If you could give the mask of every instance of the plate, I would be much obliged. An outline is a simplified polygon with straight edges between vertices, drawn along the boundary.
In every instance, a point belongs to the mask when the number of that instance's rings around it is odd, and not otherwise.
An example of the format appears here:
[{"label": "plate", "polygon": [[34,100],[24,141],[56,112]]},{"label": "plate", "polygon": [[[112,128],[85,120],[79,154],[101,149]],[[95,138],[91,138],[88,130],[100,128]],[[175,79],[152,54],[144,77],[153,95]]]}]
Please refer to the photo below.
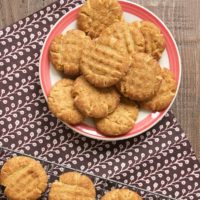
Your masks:
[{"label": "plate", "polygon": [[[170,108],[173,103],[178,91],[180,83],[181,75],[181,62],[179,52],[175,41],[172,35],[166,26],[157,16],[147,9],[137,4],[131,2],[125,1],[119,1],[122,7],[123,11],[124,17],[127,22],[131,22],[141,20],[147,20],[152,22],[158,26],[161,30],[164,35],[166,42],[166,47],[159,62],[162,67],[169,68],[174,74],[177,84],[177,89],[176,94],[173,100],[166,110],[159,112],[151,112],[143,110],[140,110],[138,118],[134,127],[130,132],[125,135],[116,137],[111,137],[105,136],[98,132],[94,126],[92,120],[86,119],[82,124],[74,126],[67,124],[66,125],[75,131],[83,135],[94,139],[105,140],[109,141],[127,139],[138,135],[146,131],[152,127],[160,121],[164,116]],[[59,20],[53,27],[47,37],[44,44],[43,48],[41,52],[40,63],[39,68],[40,80],[43,92],[46,100],[51,88],[56,82],[62,78],[61,74],[55,70],[51,63],[50,63],[48,54],[50,45],[53,38],[57,35],[65,32],[71,29],[76,28],[77,17],[80,7],[80,5],[70,11]]]}]

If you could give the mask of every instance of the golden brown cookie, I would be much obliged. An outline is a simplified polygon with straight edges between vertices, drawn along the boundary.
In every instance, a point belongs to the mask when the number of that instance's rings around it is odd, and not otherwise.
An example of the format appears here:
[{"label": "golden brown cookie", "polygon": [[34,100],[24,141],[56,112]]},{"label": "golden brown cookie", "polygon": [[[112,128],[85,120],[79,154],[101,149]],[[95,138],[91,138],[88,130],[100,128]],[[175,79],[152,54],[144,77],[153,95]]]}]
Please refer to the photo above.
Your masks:
[{"label": "golden brown cookie", "polygon": [[132,54],[134,52],[144,52],[145,48],[145,44],[144,37],[140,30],[134,27],[130,24],[126,22],[116,22],[106,29],[102,34],[108,36],[110,36],[111,35],[119,40],[122,40],[124,48],[125,48],[128,54]]},{"label": "golden brown cookie", "polygon": [[69,173],[64,173],[64,174],[60,176],[59,181],[55,181],[51,186],[50,192],[49,195],[49,200],[95,200],[96,195],[96,191],[93,183],[87,176],[79,174],[80,173],[74,172],[67,172]]},{"label": "golden brown cookie", "polygon": [[87,47],[91,40],[88,36],[86,36],[84,32],[79,30],[71,30],[65,33],[66,34],[56,36],[53,40],[50,47],[50,59],[56,70],[63,72],[67,75],[73,76],[77,76],[80,72],[79,68],[80,64],[80,59],[82,52],[83,49]]},{"label": "golden brown cookie", "polygon": [[118,90],[124,95],[124,96],[136,101],[143,101],[151,98],[155,95],[159,88],[162,80],[160,73],[161,73],[161,69],[159,63],[149,55],[144,53],[134,53],[132,57],[132,63],[130,68],[126,75],[121,80],[117,85]]},{"label": "golden brown cookie", "polygon": [[113,190],[108,192],[100,199],[103,200],[142,200],[142,198],[135,192],[128,189],[115,189]]},{"label": "golden brown cookie", "polygon": [[122,99],[122,100],[114,112],[113,112],[104,118],[96,120],[96,126],[99,131],[104,134],[110,136],[117,136],[122,135],[126,133],[132,129],[135,123],[136,119],[138,115],[138,106],[133,102],[126,99]]},{"label": "golden brown cookie", "polygon": [[92,84],[97,87],[103,88],[105,87],[109,87],[117,83],[125,74],[128,70],[130,65],[130,59],[123,45],[123,42],[116,39],[115,37],[111,36],[102,36],[97,39],[92,45],[85,49],[84,50],[81,59],[81,71],[85,78]]},{"label": "golden brown cookie", "polygon": [[6,195],[8,199],[13,200],[34,200],[38,199],[45,190],[47,186],[47,178],[48,180],[46,173],[41,164],[37,161],[28,157],[22,156],[17,156],[8,160],[1,169],[0,178],[1,185],[5,186],[4,194]]},{"label": "golden brown cookie", "polygon": [[164,36],[161,32],[161,31],[156,25],[149,21],[139,21],[133,23],[133,27],[138,28],[139,28],[143,35],[145,40],[145,52],[149,54],[155,58],[157,60],[159,60],[165,48],[165,41]]},{"label": "golden brown cookie", "polygon": [[161,111],[168,107],[169,105],[173,99],[176,93],[176,89],[177,85],[176,81],[175,81],[173,73],[168,70],[169,69],[163,68],[162,71],[161,75],[162,77],[162,82],[160,87],[156,95],[151,99],[145,102],[141,102],[141,106],[152,111]]},{"label": "golden brown cookie", "polygon": [[67,79],[63,79],[59,81],[52,87],[52,88],[49,95],[48,96],[48,105],[50,110],[56,117],[64,122],[74,125],[83,122],[84,118],[84,115],[79,112],[75,106],[73,100],[71,92],[74,82],[73,80]]},{"label": "golden brown cookie", "polygon": [[115,88],[109,88],[99,89],[92,86],[89,82],[88,83],[82,75],[75,80],[74,86],[72,90],[72,94],[74,98],[74,102],[77,108],[85,115],[89,117],[100,118],[107,116],[107,115],[115,110],[119,103],[120,99],[120,97]]},{"label": "golden brown cookie", "polygon": [[87,0],[84,5],[80,8],[80,11],[78,17],[78,28],[93,38],[97,38],[101,33],[106,28],[112,24],[117,21],[120,21],[122,18],[122,10],[120,5],[117,0]]}]

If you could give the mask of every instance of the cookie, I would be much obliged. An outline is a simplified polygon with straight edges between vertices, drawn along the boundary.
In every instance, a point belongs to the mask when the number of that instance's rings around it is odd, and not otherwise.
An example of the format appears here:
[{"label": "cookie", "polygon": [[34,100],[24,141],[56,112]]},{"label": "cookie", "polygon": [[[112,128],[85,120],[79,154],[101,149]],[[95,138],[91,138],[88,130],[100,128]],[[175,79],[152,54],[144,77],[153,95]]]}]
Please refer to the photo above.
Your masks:
[{"label": "cookie", "polygon": [[104,118],[96,120],[95,123],[98,130],[103,134],[110,136],[117,136],[122,135],[126,133],[132,129],[135,123],[136,119],[138,115],[138,106],[133,102],[126,99],[123,99],[118,106],[115,111],[110,114]]},{"label": "cookie", "polygon": [[139,101],[143,101],[151,98],[155,95],[159,88],[162,80],[160,73],[161,73],[161,69],[159,63],[152,57],[147,54],[143,53],[134,53],[132,57],[132,63],[130,68],[128,72],[127,73],[117,85],[118,90],[126,97],[130,98],[132,100]]},{"label": "cookie", "polygon": [[13,200],[34,200],[38,199],[45,190],[47,186],[47,179],[48,179],[45,171],[40,163],[31,158],[23,156],[18,156],[10,159],[5,163],[1,170],[0,176],[0,180],[1,184],[5,187],[4,193],[7,197],[8,199]]},{"label": "cookie", "polygon": [[141,106],[152,111],[161,111],[168,107],[173,99],[176,93],[176,88],[177,86],[173,73],[168,70],[169,69],[164,68],[162,71],[161,75],[162,77],[162,82],[160,87],[156,95],[151,99],[145,102],[141,102]]},{"label": "cookie", "polygon": [[100,199],[103,200],[142,200],[142,198],[135,192],[128,189],[115,189],[113,190],[108,192]]},{"label": "cookie", "polygon": [[95,200],[96,195],[96,191],[93,183],[87,176],[79,174],[80,173],[74,172],[67,172],[69,173],[64,173],[64,174],[60,176],[59,181],[55,181],[51,186],[50,192],[49,195],[49,200],[61,200],[59,199],[66,200]]},{"label": "cookie", "polygon": [[84,5],[80,8],[80,12],[79,12],[77,21],[78,27],[79,29],[83,31],[91,37],[94,38],[100,37],[99,36],[103,30],[108,27],[115,22],[120,21],[122,18],[122,10],[120,5],[117,0],[87,0]]},{"label": "cookie", "polygon": [[84,50],[81,59],[81,71],[85,78],[92,84],[97,87],[102,88],[109,87],[116,84],[125,74],[128,70],[130,65],[130,61],[129,56],[126,52],[125,48],[124,50],[123,42],[116,39],[116,38],[112,36],[106,37],[108,36],[102,36],[97,39],[91,46],[85,49]]},{"label": "cookie", "polygon": [[74,125],[81,123],[84,119],[84,115],[78,111],[74,104],[71,92],[74,82],[73,80],[67,79],[63,79],[59,81],[52,87],[52,88],[48,96],[48,105],[51,112],[59,119],[64,122]]},{"label": "cookie", "polygon": [[157,60],[159,60],[165,48],[165,41],[164,36],[161,32],[161,31],[156,25],[151,22],[147,21],[142,21],[138,22],[134,22],[132,27],[139,28],[143,35],[145,40],[145,52],[149,54],[155,58]]},{"label": "cookie", "polygon": [[136,28],[134,28],[131,24],[124,22],[116,22],[106,29],[102,34],[105,35],[109,36],[111,35],[119,40],[122,40],[124,48],[125,48],[128,54],[132,54],[134,52],[144,52],[145,50],[145,44],[144,37],[140,30]]},{"label": "cookie", "polygon": [[65,33],[66,34],[56,36],[53,40],[50,47],[50,59],[52,63],[56,70],[63,72],[67,75],[72,76],[76,76],[80,74],[80,69],[79,71],[80,63],[80,59],[82,52],[83,49],[87,47],[91,40],[88,36],[86,36],[84,32],[79,30],[71,30]]},{"label": "cookie", "polygon": [[87,82],[83,76],[79,76],[75,81],[72,91],[72,93],[76,107],[85,115],[89,117],[100,118],[102,118],[106,116],[110,113],[114,111],[118,105],[120,100],[120,97],[115,88],[108,88],[100,89],[96,88],[93,86],[88,82]]}]

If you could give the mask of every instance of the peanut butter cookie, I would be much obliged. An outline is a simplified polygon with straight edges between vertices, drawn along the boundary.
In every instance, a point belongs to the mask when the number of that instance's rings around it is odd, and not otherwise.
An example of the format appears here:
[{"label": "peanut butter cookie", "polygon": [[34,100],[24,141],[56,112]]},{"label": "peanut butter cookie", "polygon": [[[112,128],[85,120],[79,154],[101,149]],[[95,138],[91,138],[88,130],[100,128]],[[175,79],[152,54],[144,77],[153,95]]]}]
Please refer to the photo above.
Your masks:
[{"label": "peanut butter cookie", "polygon": [[117,21],[120,21],[122,18],[122,10],[120,5],[117,0],[87,0],[84,5],[80,8],[80,11],[78,17],[78,28],[93,38],[98,38],[101,33],[106,28],[112,24]]},{"label": "peanut butter cookie", "polygon": [[147,21],[138,21],[140,22],[135,22],[133,23],[133,27],[140,29],[144,37],[145,41],[145,52],[149,54],[155,58],[157,60],[159,60],[165,48],[165,41],[164,36],[161,32],[161,31],[156,25],[151,22]]},{"label": "peanut butter cookie", "polygon": [[122,135],[126,133],[132,129],[135,123],[136,119],[138,115],[138,106],[133,102],[126,99],[123,99],[118,106],[115,111],[110,114],[104,118],[96,120],[96,126],[99,131],[103,134],[110,136],[117,136]]},{"label": "peanut butter cookie", "polygon": [[72,90],[72,93],[76,107],[85,115],[89,117],[100,118],[107,116],[107,115],[115,110],[119,103],[120,99],[119,95],[115,89],[116,88],[109,88],[99,89],[92,86],[89,82],[88,83],[82,75],[75,80],[74,86]]},{"label": "peanut butter cookie", "polygon": [[128,70],[130,65],[130,59],[123,45],[123,41],[119,40],[112,36],[102,36],[97,39],[91,46],[85,49],[84,50],[81,59],[81,71],[86,79],[92,84],[97,87],[102,88],[109,87],[117,83],[125,74]]},{"label": "peanut butter cookie", "polygon": [[115,189],[111,191],[106,193],[101,199],[102,200],[142,200],[142,198],[135,192],[128,189]]},{"label": "peanut butter cookie", "polygon": [[5,186],[4,194],[6,195],[8,199],[13,200],[34,200],[38,199],[45,190],[47,186],[47,179],[48,179],[45,171],[40,163],[31,158],[23,156],[17,156],[8,160],[4,165],[1,170],[0,177],[0,181],[3,186]]},{"label": "peanut butter cookie", "polygon": [[56,117],[64,122],[74,125],[83,122],[84,118],[84,115],[78,111],[74,104],[71,92],[73,85],[74,81],[69,79],[63,79],[59,81],[52,87],[52,88],[49,95],[48,96],[48,105],[50,110]]},{"label": "peanut butter cookie", "polygon": [[55,181],[51,186],[50,192],[49,195],[49,200],[95,200],[96,198],[96,193],[94,185],[90,179],[87,176],[79,174],[80,173],[74,172],[69,172],[60,176],[59,181]]},{"label": "peanut butter cookie", "polygon": [[50,47],[50,59],[52,63],[56,70],[63,72],[67,75],[73,76],[77,76],[80,72],[79,68],[80,64],[80,59],[82,52],[83,49],[87,47],[91,40],[88,36],[86,36],[84,32],[79,30],[71,30],[66,33],[65,34],[56,36],[53,40]]},{"label": "peanut butter cookie", "polygon": [[143,101],[151,98],[155,95],[159,88],[162,80],[162,78],[160,74],[161,73],[161,69],[159,63],[149,55],[144,53],[134,53],[132,57],[132,63],[130,68],[126,75],[122,79],[117,85],[118,90],[124,95],[124,96],[136,101]]},{"label": "peanut butter cookie", "polygon": [[161,75],[162,77],[162,82],[160,87],[156,95],[151,99],[147,101],[143,102],[141,102],[141,106],[152,111],[161,111],[168,107],[175,95],[176,91],[177,84],[174,78],[174,75],[168,69],[164,68],[162,71]]}]

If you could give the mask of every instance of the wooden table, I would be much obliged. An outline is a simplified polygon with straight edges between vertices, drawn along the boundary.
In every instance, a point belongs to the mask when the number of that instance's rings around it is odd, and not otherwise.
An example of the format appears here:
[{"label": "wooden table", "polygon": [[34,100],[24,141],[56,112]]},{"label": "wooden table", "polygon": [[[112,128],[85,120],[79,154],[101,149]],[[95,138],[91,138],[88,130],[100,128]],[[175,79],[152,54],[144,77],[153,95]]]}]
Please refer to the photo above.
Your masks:
[{"label": "wooden table", "polygon": [[[199,159],[200,157],[200,25],[199,21],[200,17],[200,0],[135,0],[133,2],[139,3],[152,11],[161,18],[171,31],[174,36],[179,48],[182,60],[182,80],[178,96],[173,106],[173,110],[178,120],[185,131]],[[22,18],[36,11],[53,2],[55,0],[0,0],[0,29],[5,27]]]}]

